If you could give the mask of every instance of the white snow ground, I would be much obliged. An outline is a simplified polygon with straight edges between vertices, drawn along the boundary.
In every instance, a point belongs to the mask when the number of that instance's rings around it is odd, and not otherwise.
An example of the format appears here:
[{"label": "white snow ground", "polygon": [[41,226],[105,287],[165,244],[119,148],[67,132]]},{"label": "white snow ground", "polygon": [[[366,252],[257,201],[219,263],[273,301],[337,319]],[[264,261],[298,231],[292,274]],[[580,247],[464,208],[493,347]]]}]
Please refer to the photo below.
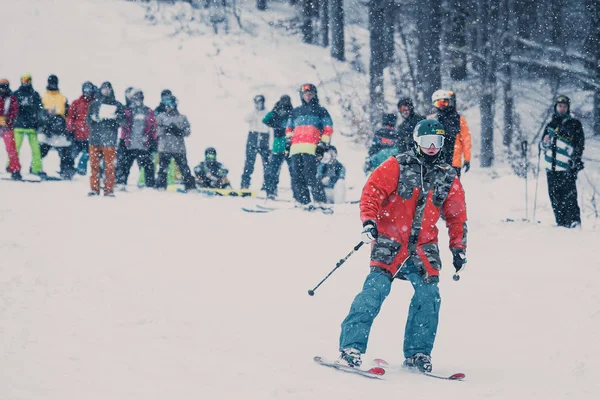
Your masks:
[{"label": "white snow ground", "polygon": [[[449,251],[443,252],[441,321],[433,359],[439,373],[462,371],[469,375],[466,382],[449,382],[390,372],[387,381],[373,381],[319,367],[312,362],[313,355],[336,357],[340,325],[368,270],[368,250],[360,250],[311,297],[306,294],[359,239],[360,225],[357,205],[338,206],[333,217],[290,210],[261,215],[243,213],[240,208],[253,200],[214,198],[136,190],[113,199],[87,199],[87,180],[30,184],[0,181],[0,400],[143,399],[362,399],[366,398],[455,399],[596,399],[600,394],[600,347],[596,341],[600,325],[600,271],[595,249],[599,242],[598,221],[586,215],[582,231],[554,227],[544,179],[540,179],[537,216],[541,223],[501,222],[506,218],[524,218],[524,182],[501,165],[488,172],[475,167],[464,177],[469,211],[469,264],[460,282],[453,282]],[[113,0],[59,1],[23,0],[9,5],[4,29],[24,34],[5,43],[4,52],[14,57],[0,59],[0,74],[10,77],[14,88],[22,71],[32,72],[37,90],[42,91],[47,74],[58,73],[63,92],[72,100],[79,96],[81,81],[111,79],[119,95],[129,84],[145,88],[147,104],[157,103],[160,90],[170,86],[179,97],[182,111],[190,115],[194,132],[188,143],[191,163],[198,162],[205,146],[216,145],[236,184],[243,161],[244,129],[242,120],[255,90],[263,90],[271,99],[300,82],[318,79],[303,60],[314,61],[325,78],[331,72],[326,50],[299,45],[294,38],[224,38],[204,37],[185,40],[165,36],[166,28],[147,26],[139,5]],[[398,364],[402,359],[402,336],[411,289],[407,283],[397,282],[373,328],[367,359],[381,357]],[[338,136],[335,140],[350,173],[349,184],[360,188],[364,153]],[[226,59],[209,61],[210,46],[218,46]],[[56,169],[56,155],[50,154],[46,170]],[[214,76],[215,68],[226,71],[218,84]],[[530,219],[534,183],[529,177]],[[22,163],[29,164],[26,143]],[[271,45],[289,55],[273,53]],[[441,248],[448,239],[442,229]],[[1,150],[0,166],[7,161]],[[261,182],[259,170],[253,184]]]}]

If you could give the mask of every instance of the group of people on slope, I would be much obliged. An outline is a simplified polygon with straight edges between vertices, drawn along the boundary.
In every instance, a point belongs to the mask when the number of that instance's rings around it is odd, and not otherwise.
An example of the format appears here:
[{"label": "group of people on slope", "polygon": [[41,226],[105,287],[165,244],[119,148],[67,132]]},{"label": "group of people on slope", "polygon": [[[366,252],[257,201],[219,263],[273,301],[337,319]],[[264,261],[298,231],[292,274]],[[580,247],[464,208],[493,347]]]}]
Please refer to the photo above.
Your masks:
[{"label": "group of people on slope", "polygon": [[[337,149],[330,144],[333,131],[333,122],[327,110],[320,105],[316,86],[309,83],[301,86],[299,92],[301,103],[299,107],[294,108],[288,95],[282,95],[271,111],[266,112],[264,95],[254,96],[254,109],[246,119],[249,125],[246,147],[246,158],[241,181],[242,190],[249,188],[257,156],[260,155],[263,167],[264,181],[262,189],[266,191],[268,199],[277,199],[280,172],[283,161],[287,162],[291,178],[293,196],[298,206],[309,209],[316,208],[326,208],[328,203],[343,202],[345,197],[345,168],[337,159]],[[270,149],[269,127],[273,129],[273,143]]]},{"label": "group of people on slope", "polygon": [[471,135],[465,118],[458,113],[456,106],[456,96],[454,92],[449,90],[438,90],[432,94],[432,105],[435,112],[425,117],[415,113],[413,101],[409,98],[401,98],[397,103],[398,111],[403,119],[401,124],[396,127],[397,119],[397,114],[384,114],[382,122],[382,127],[375,132],[365,163],[364,170],[367,174],[371,172],[388,158],[412,149],[413,135],[414,129],[418,122],[425,119],[434,119],[441,123],[445,130],[445,142],[442,154],[446,161],[455,168],[460,178],[462,167],[465,172],[469,172],[471,159]]},{"label": "group of people on slope", "polygon": [[197,180],[192,175],[188,164],[184,139],[192,133],[188,117],[179,113],[177,101],[169,89],[162,92],[160,104],[154,111],[145,105],[143,90],[129,87],[125,92],[125,105],[117,101],[110,81],[102,83],[99,88],[89,81],[82,84],[82,95],[70,105],[66,97],[60,92],[56,75],[49,75],[46,93],[41,97],[33,88],[31,75],[26,74],[21,77],[21,86],[15,93],[11,92],[8,79],[0,79],[0,133],[4,140],[9,157],[7,170],[16,181],[22,179],[19,152],[23,140],[27,135],[32,152],[31,173],[47,180],[48,175],[43,171],[42,160],[52,149],[56,149],[60,158],[60,175],[62,179],[71,179],[75,173],[86,175],[88,160],[91,171],[89,196],[99,195],[102,188],[105,196],[114,196],[115,184],[124,191],[133,163],[137,161],[141,171],[141,178],[147,187],[166,189],[169,178],[179,171],[186,190],[196,187],[196,181],[211,184],[216,181],[220,185],[228,184],[224,167],[216,161],[216,150],[207,149],[205,162],[196,168]]}]

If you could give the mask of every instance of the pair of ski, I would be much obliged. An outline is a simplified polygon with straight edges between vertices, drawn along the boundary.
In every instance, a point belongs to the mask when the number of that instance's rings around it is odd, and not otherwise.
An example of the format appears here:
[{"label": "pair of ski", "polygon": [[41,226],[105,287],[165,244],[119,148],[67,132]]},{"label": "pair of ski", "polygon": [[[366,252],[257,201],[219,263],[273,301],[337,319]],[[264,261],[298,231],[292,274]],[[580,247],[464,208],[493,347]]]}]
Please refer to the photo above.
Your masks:
[{"label": "pair of ski", "polygon": [[372,361],[373,367],[367,369],[358,367],[350,367],[333,361],[329,361],[319,356],[315,356],[313,359],[317,364],[349,373],[357,374],[372,379],[382,379],[386,373],[386,368],[397,370],[402,370],[437,379],[446,380],[456,380],[460,381],[465,379],[466,375],[463,373],[457,373],[447,376],[439,375],[429,372],[414,371],[400,367],[392,366],[382,359],[376,359]]},{"label": "pair of ski", "polygon": [[[242,207],[243,211],[251,213],[268,213],[279,210],[288,210],[295,209],[295,207],[270,207],[257,204],[252,208],[246,207]],[[328,215],[334,212],[332,208],[322,208],[312,206],[314,207],[302,210],[309,212],[315,212],[319,211],[323,213]]]}]

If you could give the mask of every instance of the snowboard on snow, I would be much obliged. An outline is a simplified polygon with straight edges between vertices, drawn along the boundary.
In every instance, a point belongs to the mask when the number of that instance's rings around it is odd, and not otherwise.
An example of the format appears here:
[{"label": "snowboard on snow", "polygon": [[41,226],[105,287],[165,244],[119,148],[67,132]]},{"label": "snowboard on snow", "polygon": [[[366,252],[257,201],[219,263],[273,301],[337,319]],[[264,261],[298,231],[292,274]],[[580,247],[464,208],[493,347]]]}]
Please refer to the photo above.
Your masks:
[{"label": "snowboard on snow", "polygon": [[333,214],[334,212],[333,208],[328,208],[314,207],[306,209],[305,208],[287,207],[265,206],[258,204],[253,207],[242,207],[241,209],[246,212],[251,213],[269,213],[274,211],[283,210],[294,210],[294,209],[298,210],[312,213],[313,212],[320,212],[327,215]]}]

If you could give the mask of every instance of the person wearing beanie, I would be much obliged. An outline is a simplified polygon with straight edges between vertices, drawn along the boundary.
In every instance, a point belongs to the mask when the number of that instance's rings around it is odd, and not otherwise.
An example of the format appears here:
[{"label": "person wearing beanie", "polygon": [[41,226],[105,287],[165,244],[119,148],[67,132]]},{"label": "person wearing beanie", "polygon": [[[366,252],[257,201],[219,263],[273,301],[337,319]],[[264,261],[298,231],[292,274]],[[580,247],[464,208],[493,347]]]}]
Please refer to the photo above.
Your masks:
[{"label": "person wearing beanie", "polygon": [[58,79],[56,75],[49,75],[46,90],[42,97],[42,102],[44,109],[44,121],[39,133],[41,155],[44,159],[52,148],[56,149],[60,159],[60,174],[63,179],[71,179],[74,174],[73,163],[71,156],[71,140],[67,136],[67,129],[66,118],[69,106],[68,99],[60,92],[58,84]]},{"label": "person wearing beanie", "polygon": [[454,92],[449,90],[436,90],[432,96],[432,104],[436,111],[434,114],[430,114],[427,118],[439,121],[443,125],[446,132],[444,147],[442,151],[442,155],[447,163],[452,165],[456,169],[459,179],[461,175],[461,170],[463,167],[465,173],[470,170],[471,152],[472,145],[470,131],[465,117],[458,113],[456,102],[456,96]]},{"label": "person wearing beanie", "polygon": [[248,132],[246,145],[244,170],[241,179],[241,190],[248,189],[251,183],[251,177],[254,171],[257,155],[260,154],[263,167],[263,182],[262,189],[266,190],[267,168],[269,161],[270,154],[269,143],[269,127],[263,123],[263,121],[267,113],[265,106],[265,97],[260,94],[253,97],[254,110],[246,116],[245,120],[248,124]]},{"label": "person wearing beanie", "polygon": [[98,196],[100,193],[100,165],[102,158],[104,161],[105,180],[104,185],[104,196],[114,197],[115,171],[116,148],[119,128],[126,122],[124,106],[116,100],[112,86],[110,82],[105,82],[101,84],[99,97],[90,104],[88,115],[86,121],[90,127],[89,142],[90,165],[91,169],[90,183],[91,191],[87,194],[90,196]]},{"label": "person wearing beanie", "polygon": [[414,105],[411,99],[407,97],[400,99],[397,104],[397,108],[399,113],[402,118],[402,122],[398,126],[396,130],[399,138],[399,152],[401,153],[410,150],[413,144],[413,140],[412,136],[416,124],[425,118],[425,117],[414,112]]},{"label": "person wearing beanie", "polygon": [[67,118],[67,130],[73,140],[71,155],[71,159],[75,162],[76,158],[81,154],[76,170],[79,175],[87,175],[87,165],[89,160],[88,141],[90,130],[86,121],[90,105],[95,97],[96,88],[91,82],[87,81],[82,84],[82,95],[71,104]]},{"label": "person wearing beanie", "polygon": [[[155,108],[154,112],[156,118],[161,114],[166,112],[165,100],[166,101],[173,97],[173,92],[169,89],[165,89],[161,91],[160,98],[161,99],[159,105]],[[169,165],[167,176],[167,185],[171,185],[175,183],[176,180],[181,180],[182,176],[173,159]],[[153,155],[153,159],[155,160],[155,171],[158,166],[158,138],[151,143],[150,149]],[[144,172],[142,171],[138,182],[138,186],[143,186],[144,178]]]},{"label": "person wearing beanie", "polygon": [[330,146],[328,150],[324,154],[320,162],[317,173],[317,177],[321,182],[325,191],[327,203],[332,204],[340,204],[345,202],[346,196],[346,186],[345,184],[346,170],[342,163],[337,158],[338,155],[336,146]]},{"label": "person wearing beanie", "polygon": [[581,122],[571,114],[571,101],[566,95],[559,95],[554,101],[554,113],[551,121],[546,127],[540,143],[540,151],[544,156],[549,194],[557,225],[562,227],[573,228],[581,225],[581,220],[576,181],[578,173],[585,168],[582,159],[585,143],[585,136]]},{"label": "person wearing beanie", "polygon": [[397,118],[396,114],[389,113],[391,114],[384,114],[383,116],[381,128],[375,131],[364,166],[364,170],[366,174],[370,173],[388,158],[396,155],[407,150],[403,138],[399,136],[398,132],[395,127],[397,122]]},{"label": "person wearing beanie", "polygon": [[6,79],[0,79],[0,134],[5,144],[9,159],[7,170],[11,174],[11,178],[15,180],[21,180],[21,167],[15,143],[13,128],[14,128],[14,123],[18,115],[19,109],[17,98],[13,95],[10,89],[10,82]]},{"label": "person wearing beanie", "polygon": [[21,76],[21,85],[18,90],[13,92],[19,104],[19,112],[14,124],[14,130],[15,142],[18,153],[24,140],[27,137],[32,153],[32,160],[30,170],[32,174],[40,176],[43,180],[47,175],[43,172],[41,151],[37,131],[40,127],[42,122],[43,107],[39,93],[35,91],[32,85],[32,78],[30,74],[25,74]]},{"label": "person wearing beanie", "polygon": [[157,131],[158,141],[159,169],[156,180],[156,187],[163,190],[167,188],[167,171],[172,160],[174,160],[182,174],[185,191],[191,190],[197,186],[192,175],[188,164],[185,143],[185,138],[191,134],[191,130],[188,118],[184,115],[180,114],[177,107],[177,99],[173,96],[164,99],[165,111],[157,116]]},{"label": "person wearing beanie", "polygon": [[123,154],[121,160],[117,165],[117,184],[121,190],[126,190],[127,183],[129,174],[135,160],[144,172],[145,186],[151,188],[155,187],[155,174],[154,166],[150,149],[151,143],[156,139],[156,123],[154,111],[148,107],[144,105],[144,93],[139,89],[134,89],[131,94],[129,107],[125,109],[125,123],[122,128],[122,133],[124,144],[124,148],[120,150]]},{"label": "person wearing beanie", "polygon": [[232,188],[227,176],[228,170],[223,165],[223,164],[217,161],[217,151],[212,147],[210,147],[205,150],[205,160],[197,165],[193,170],[196,178],[196,183],[199,188],[224,189]]},{"label": "person wearing beanie", "polygon": [[262,122],[267,126],[273,129],[274,136],[270,159],[267,168],[265,181],[267,198],[271,200],[276,199],[278,191],[279,178],[282,164],[286,160],[291,178],[292,174],[291,162],[288,156],[289,150],[287,143],[285,132],[289,118],[293,109],[290,96],[286,95],[282,95],[272,110],[267,113]]},{"label": "person wearing beanie", "polygon": [[326,198],[323,186],[317,178],[317,171],[319,160],[330,145],[333,129],[333,122],[326,108],[320,105],[316,86],[310,83],[301,85],[299,92],[302,105],[293,109],[286,130],[286,136],[290,146],[289,152],[292,164],[294,195],[296,201],[307,210],[312,210],[316,208],[326,208]]}]

